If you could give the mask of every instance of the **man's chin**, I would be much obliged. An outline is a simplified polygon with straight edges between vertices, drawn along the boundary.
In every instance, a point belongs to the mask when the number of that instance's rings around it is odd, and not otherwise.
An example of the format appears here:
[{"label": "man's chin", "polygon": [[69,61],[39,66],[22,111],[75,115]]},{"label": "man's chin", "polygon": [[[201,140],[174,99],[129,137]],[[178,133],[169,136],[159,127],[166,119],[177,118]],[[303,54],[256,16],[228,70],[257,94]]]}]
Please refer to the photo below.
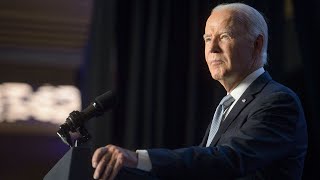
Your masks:
[{"label": "man's chin", "polygon": [[212,74],[211,72],[211,75],[213,79],[218,81],[222,79],[222,76],[219,74]]},{"label": "man's chin", "polygon": [[215,80],[221,80],[222,79],[224,74],[223,71],[222,72],[220,68],[214,68],[216,69],[211,69],[210,74],[211,72],[211,77]]}]

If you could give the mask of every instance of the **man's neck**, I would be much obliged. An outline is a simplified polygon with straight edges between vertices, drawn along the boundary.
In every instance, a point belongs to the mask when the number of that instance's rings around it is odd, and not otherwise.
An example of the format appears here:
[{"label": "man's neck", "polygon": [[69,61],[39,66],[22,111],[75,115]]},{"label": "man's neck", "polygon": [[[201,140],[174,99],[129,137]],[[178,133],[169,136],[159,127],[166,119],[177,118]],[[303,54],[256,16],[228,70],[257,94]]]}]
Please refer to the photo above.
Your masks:
[{"label": "man's neck", "polygon": [[237,76],[232,77],[219,81],[227,92],[228,93],[229,93],[234,89],[249,75],[260,68],[262,67],[258,67],[240,75],[235,75]]}]

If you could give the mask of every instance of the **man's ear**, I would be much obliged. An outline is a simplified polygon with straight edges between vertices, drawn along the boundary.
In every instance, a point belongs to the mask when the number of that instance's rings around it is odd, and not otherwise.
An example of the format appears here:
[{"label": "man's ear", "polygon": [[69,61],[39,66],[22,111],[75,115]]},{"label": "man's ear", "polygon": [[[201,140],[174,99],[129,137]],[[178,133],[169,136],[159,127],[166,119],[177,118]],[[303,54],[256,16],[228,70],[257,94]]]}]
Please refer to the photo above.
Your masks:
[{"label": "man's ear", "polygon": [[254,57],[255,57],[257,58],[260,54],[261,56],[263,44],[264,38],[261,34],[259,34],[254,43],[254,50],[253,54],[254,52]]}]

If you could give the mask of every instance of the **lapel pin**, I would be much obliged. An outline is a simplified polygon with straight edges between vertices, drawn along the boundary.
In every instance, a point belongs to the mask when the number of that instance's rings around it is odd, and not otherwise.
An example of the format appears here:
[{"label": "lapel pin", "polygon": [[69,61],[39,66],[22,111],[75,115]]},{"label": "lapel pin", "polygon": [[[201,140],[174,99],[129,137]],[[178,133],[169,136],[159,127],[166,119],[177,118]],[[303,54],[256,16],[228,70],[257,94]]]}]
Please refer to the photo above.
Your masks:
[{"label": "lapel pin", "polygon": [[242,99],[242,102],[245,103],[246,101],[246,99]]}]

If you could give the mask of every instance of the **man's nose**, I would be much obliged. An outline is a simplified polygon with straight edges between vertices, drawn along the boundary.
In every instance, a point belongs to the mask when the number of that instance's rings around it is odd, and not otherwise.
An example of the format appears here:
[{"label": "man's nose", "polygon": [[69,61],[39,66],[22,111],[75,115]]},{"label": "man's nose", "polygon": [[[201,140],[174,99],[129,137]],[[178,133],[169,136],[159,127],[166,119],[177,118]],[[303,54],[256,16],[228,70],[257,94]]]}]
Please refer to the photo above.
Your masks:
[{"label": "man's nose", "polygon": [[221,49],[217,38],[213,38],[215,39],[212,39],[210,46],[210,52],[213,53],[217,53],[221,52]]}]

